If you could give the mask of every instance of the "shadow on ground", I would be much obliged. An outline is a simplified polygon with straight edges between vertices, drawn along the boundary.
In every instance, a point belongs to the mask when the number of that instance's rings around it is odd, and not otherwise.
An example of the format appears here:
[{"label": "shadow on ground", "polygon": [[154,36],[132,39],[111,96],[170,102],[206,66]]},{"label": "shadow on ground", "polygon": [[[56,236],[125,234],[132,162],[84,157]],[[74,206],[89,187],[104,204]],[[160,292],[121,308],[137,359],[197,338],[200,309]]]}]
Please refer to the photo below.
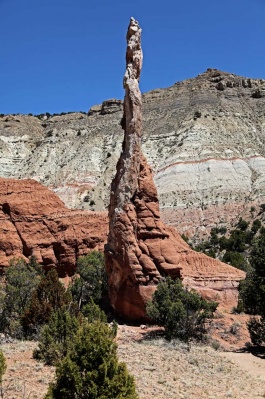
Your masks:
[{"label": "shadow on ground", "polygon": [[238,353],[248,353],[252,354],[252,355],[260,358],[265,360],[265,347],[257,346],[248,346],[241,348],[233,352]]}]

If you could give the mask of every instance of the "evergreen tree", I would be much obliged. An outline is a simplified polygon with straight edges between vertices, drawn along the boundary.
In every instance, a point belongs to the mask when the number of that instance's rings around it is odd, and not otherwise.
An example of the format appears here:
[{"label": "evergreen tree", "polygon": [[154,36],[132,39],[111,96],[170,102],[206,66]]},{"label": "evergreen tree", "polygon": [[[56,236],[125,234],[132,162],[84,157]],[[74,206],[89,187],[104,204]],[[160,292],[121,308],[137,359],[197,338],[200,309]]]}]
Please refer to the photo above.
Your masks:
[{"label": "evergreen tree", "polygon": [[157,289],[153,295],[152,302],[150,302],[147,308],[147,315],[159,325],[165,327],[165,334],[167,339],[178,338],[188,343],[194,338],[197,339],[202,339],[206,332],[205,324],[206,320],[212,318],[217,306],[217,302],[209,302],[200,297],[200,295],[193,291],[189,291],[184,287],[179,279],[173,280],[169,278],[159,284]]},{"label": "evergreen tree", "polygon": [[81,321],[78,320],[78,318],[70,314],[67,310],[63,309],[56,309],[52,314],[48,323],[43,328],[40,334],[38,350],[37,348],[34,352],[33,355],[34,358],[42,360],[49,365],[54,365],[66,355],[68,351],[71,346],[76,333],[79,327]]},{"label": "evergreen tree", "polygon": [[35,289],[41,279],[42,271],[41,267],[37,263],[34,257],[31,257],[28,263],[23,259],[13,259],[10,263],[10,265],[7,269],[5,277],[6,277],[6,284],[1,296],[1,304],[2,306],[0,320],[0,330],[8,333],[13,336],[21,338],[23,334],[21,326],[21,319],[25,310],[29,304],[33,290]]},{"label": "evergreen tree", "polygon": [[6,363],[5,358],[1,349],[0,350],[0,397],[2,398],[4,397],[3,386],[2,384],[3,380],[3,376],[6,370]]},{"label": "evergreen tree", "polygon": [[61,282],[55,269],[52,269],[45,275],[41,279],[38,285],[32,293],[30,302],[22,317],[22,324],[25,332],[30,335],[38,332],[41,326],[49,322],[52,312],[59,309],[62,309],[69,305],[71,300],[71,295],[66,290]]},{"label": "evergreen tree", "polygon": [[1,349],[0,350],[0,384],[2,388],[2,384],[3,376],[6,370],[6,363],[5,358]]},{"label": "evergreen tree", "polygon": [[265,344],[265,232],[262,230],[260,235],[256,241],[254,246],[251,252],[251,256],[250,260],[253,271],[243,284],[241,295],[245,309],[251,311],[251,313],[258,314],[259,316],[251,318],[248,323],[248,327],[252,343],[260,346]]},{"label": "evergreen tree", "polygon": [[73,343],[76,334],[80,325],[85,321],[92,323],[96,321],[107,322],[106,314],[92,300],[82,308],[82,313],[79,312],[76,316],[66,309],[57,309],[52,313],[48,324],[44,325],[40,334],[38,350],[37,348],[33,354],[34,358],[42,360],[49,365],[56,365],[62,358],[66,356]]},{"label": "evergreen tree", "polygon": [[71,288],[71,292],[74,300],[78,302],[80,309],[92,299],[96,304],[102,304],[108,295],[107,276],[105,269],[104,259],[103,254],[97,251],[91,251],[88,255],[81,257],[77,260],[77,272],[80,276],[75,279]]},{"label": "evergreen tree", "polygon": [[83,316],[84,316],[89,323],[95,322],[96,321],[107,322],[107,318],[106,315],[103,310],[101,310],[99,306],[94,303],[93,299],[91,299],[90,302],[83,306],[82,311]]},{"label": "evergreen tree", "polygon": [[68,352],[67,356],[59,363],[56,369],[56,379],[55,383],[51,384],[45,399],[71,399],[75,398],[82,399],[138,399],[135,389],[134,378],[130,376],[124,363],[119,363],[117,353],[117,346],[114,340],[114,335],[113,331],[108,325],[101,322],[96,322],[91,324],[85,323],[80,327],[74,340],[72,348]]}]

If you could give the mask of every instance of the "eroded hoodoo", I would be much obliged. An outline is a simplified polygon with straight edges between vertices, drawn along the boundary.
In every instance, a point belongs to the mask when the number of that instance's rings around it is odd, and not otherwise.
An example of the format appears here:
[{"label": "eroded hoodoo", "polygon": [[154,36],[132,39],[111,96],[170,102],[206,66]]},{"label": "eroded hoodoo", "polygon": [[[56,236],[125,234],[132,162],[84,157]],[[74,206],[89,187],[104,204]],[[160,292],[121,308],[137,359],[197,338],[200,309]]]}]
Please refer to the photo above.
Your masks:
[{"label": "eroded hoodoo", "polygon": [[174,229],[164,224],[160,217],[158,197],[151,170],[146,161],[141,149],[142,127],[142,104],[139,83],[143,57],[141,46],[141,29],[137,21],[131,18],[127,34],[126,69],[124,80],[125,97],[124,102],[124,113],[122,123],[124,138],[122,152],[117,165],[116,177],[112,180],[109,213],[109,229],[108,242],[105,248],[105,255],[108,274],[111,303],[116,312],[128,319],[139,320],[145,317],[145,310],[146,304],[150,299],[160,279],[168,275],[182,278],[184,283],[200,292],[204,297],[214,299],[225,305],[234,306],[237,301],[237,288],[240,280],[244,278],[244,272],[192,250]]}]

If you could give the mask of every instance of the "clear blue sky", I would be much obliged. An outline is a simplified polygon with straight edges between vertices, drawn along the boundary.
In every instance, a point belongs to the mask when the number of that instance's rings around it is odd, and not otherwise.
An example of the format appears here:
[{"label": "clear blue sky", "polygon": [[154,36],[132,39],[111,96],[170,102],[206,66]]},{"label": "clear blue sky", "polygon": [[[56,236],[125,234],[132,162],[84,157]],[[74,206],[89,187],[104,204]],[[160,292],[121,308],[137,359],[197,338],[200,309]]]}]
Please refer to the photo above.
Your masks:
[{"label": "clear blue sky", "polygon": [[91,105],[100,103],[107,98],[123,98],[122,79],[125,67],[125,36],[130,17],[134,16],[139,22],[143,30],[142,43],[144,54],[144,65],[141,80],[141,88],[143,92],[160,87],[166,87],[186,78],[193,77],[211,67],[249,77],[265,78],[265,0],[108,0],[0,0],[0,36],[1,42],[0,55],[0,113],[34,113],[88,110]]}]

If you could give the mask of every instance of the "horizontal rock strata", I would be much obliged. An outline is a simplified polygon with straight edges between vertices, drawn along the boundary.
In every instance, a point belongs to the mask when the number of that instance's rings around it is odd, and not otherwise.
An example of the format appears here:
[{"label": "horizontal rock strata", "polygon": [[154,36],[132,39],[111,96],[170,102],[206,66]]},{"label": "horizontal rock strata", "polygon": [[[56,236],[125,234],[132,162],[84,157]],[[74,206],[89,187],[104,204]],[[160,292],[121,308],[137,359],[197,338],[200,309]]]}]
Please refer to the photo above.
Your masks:
[{"label": "horizontal rock strata", "polygon": [[[257,208],[265,201],[265,117],[264,113],[265,101],[265,79],[250,79],[212,69],[209,69],[195,78],[179,82],[168,88],[153,90],[143,95],[143,152],[152,168],[160,202],[161,214],[166,222],[177,226],[180,231],[191,236],[207,234],[211,228],[220,224],[229,226],[241,217],[250,218],[248,211],[252,205]],[[122,146],[122,135],[120,131],[120,121],[122,117],[122,104],[120,100],[113,99],[91,108],[90,113],[73,113],[52,116],[0,115],[0,176],[12,178],[33,178],[53,189],[68,206],[93,210],[105,210],[109,200],[109,189]]]},{"label": "horizontal rock strata", "polygon": [[224,306],[233,306],[237,304],[238,285],[240,280],[244,278],[245,273],[241,271],[200,253],[193,251],[174,229],[167,226],[161,221],[157,191],[154,183],[151,169],[148,165],[141,149],[142,127],[142,106],[141,95],[138,84],[142,65],[141,30],[136,20],[131,19],[127,35],[126,72],[124,78],[125,97],[122,124],[124,131],[124,138],[121,155],[117,164],[116,177],[112,180],[109,213],[109,229],[108,242],[105,248],[106,267],[108,272],[110,296],[112,305],[117,312],[127,319],[138,320],[145,318],[146,314],[146,304],[151,298],[160,280],[166,276],[182,279],[184,284],[199,291],[204,297],[216,300]]},{"label": "horizontal rock strata", "polygon": [[53,192],[34,180],[24,180],[0,179],[0,269],[7,267],[12,258],[24,257],[26,259],[33,255],[39,263],[48,268],[56,267],[61,277],[74,274],[77,257],[87,254],[91,249],[102,250],[107,234],[107,217],[106,213],[71,210],[67,209],[63,203]]}]

